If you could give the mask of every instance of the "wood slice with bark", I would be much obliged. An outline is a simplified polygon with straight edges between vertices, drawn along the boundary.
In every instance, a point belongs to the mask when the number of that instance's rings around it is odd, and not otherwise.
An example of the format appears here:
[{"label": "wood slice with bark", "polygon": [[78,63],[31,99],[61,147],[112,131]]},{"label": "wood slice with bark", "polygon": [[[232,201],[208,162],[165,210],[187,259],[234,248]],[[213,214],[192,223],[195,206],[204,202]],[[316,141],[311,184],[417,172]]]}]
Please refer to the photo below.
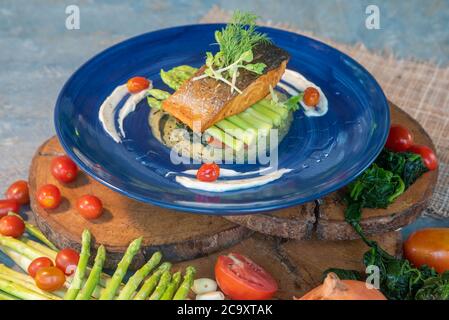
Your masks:
[{"label": "wood slice with bark", "polygon": [[[218,217],[183,213],[138,202],[121,195],[101,184],[84,173],[80,171],[76,181],[70,184],[61,184],[50,174],[50,163],[53,158],[64,153],[56,137],[53,137],[42,145],[38,150],[33,159],[30,170],[29,182],[31,199],[31,206],[36,223],[46,236],[60,248],[69,247],[80,250],[81,233],[86,227],[91,231],[96,247],[101,244],[105,245],[108,255],[106,262],[106,267],[116,266],[131,241],[136,238],[143,236],[142,248],[133,261],[132,269],[141,266],[155,251],[159,250],[163,252],[165,259],[172,261],[179,261],[193,259],[233,245],[250,235],[253,231]],[[98,196],[102,201],[105,209],[103,215],[99,219],[87,221],[80,216],[75,207],[76,200],[86,194],[92,194]],[[44,210],[37,203],[35,199],[36,192],[39,187],[49,183],[55,184],[60,188],[63,198],[61,205],[56,210]]]}]

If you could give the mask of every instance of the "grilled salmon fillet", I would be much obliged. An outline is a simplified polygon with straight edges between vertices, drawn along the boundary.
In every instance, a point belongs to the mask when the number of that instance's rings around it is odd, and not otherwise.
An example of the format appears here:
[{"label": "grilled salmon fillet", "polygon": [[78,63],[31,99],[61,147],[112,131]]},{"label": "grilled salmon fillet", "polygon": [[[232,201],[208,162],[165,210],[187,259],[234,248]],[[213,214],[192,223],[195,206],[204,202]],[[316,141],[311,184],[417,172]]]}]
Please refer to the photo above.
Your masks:
[{"label": "grilled salmon fillet", "polygon": [[270,86],[274,88],[280,80],[284,72],[289,59],[289,54],[282,49],[271,44],[262,44],[257,46],[253,50],[254,59],[251,63],[264,63],[266,67],[261,75],[249,71],[245,69],[239,69],[240,74],[237,79],[236,86],[243,92],[240,94],[235,91],[231,94],[231,87],[223,82],[208,77],[199,80],[193,81],[194,78],[203,74],[206,66],[202,66],[193,77],[184,83],[174,94],[164,101],[162,106],[163,110],[167,112],[194,130],[202,132],[221,120],[229,116],[241,113],[249,107],[269,94],[269,90]]}]

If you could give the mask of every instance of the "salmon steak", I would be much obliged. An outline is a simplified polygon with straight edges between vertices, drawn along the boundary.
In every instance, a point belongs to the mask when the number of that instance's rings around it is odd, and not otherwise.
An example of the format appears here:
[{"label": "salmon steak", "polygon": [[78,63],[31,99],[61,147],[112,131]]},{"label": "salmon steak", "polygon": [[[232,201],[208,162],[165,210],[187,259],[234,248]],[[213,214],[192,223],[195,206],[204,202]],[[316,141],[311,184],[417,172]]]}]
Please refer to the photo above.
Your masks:
[{"label": "salmon steak", "polygon": [[206,68],[205,64],[198,70],[193,77],[186,81],[176,92],[163,102],[162,109],[170,114],[188,126],[193,130],[202,132],[224,118],[241,113],[251,106],[265,97],[270,93],[270,87],[274,88],[280,80],[284,72],[290,56],[286,51],[270,43],[264,43],[256,46],[253,50],[254,58],[252,63],[264,63],[266,66],[262,74],[257,74],[242,68],[239,71],[239,75],[235,84],[238,89],[243,92],[239,93],[235,90],[231,93],[231,87],[227,84],[221,81],[208,77],[196,80],[195,78],[203,75]]}]

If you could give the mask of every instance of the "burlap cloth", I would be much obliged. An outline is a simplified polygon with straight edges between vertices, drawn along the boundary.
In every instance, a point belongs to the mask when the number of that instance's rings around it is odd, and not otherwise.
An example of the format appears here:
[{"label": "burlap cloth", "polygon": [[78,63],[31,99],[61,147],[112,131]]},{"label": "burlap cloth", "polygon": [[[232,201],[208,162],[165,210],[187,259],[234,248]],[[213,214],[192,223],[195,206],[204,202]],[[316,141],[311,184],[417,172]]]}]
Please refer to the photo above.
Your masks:
[{"label": "burlap cloth", "polygon": [[[391,53],[378,53],[372,52],[360,44],[353,46],[341,44],[328,39],[321,39],[313,35],[313,33],[296,29],[286,24],[280,24],[267,21],[259,24],[300,33],[324,42],[344,52],[359,62],[372,73],[382,87],[388,99],[397,105],[419,121],[431,137],[436,146],[440,165],[439,180],[429,207],[424,214],[436,217],[449,217],[449,67],[442,68],[430,62],[423,62],[407,59],[398,59]],[[215,6],[199,21],[203,23],[226,22],[230,17],[230,13]]]}]

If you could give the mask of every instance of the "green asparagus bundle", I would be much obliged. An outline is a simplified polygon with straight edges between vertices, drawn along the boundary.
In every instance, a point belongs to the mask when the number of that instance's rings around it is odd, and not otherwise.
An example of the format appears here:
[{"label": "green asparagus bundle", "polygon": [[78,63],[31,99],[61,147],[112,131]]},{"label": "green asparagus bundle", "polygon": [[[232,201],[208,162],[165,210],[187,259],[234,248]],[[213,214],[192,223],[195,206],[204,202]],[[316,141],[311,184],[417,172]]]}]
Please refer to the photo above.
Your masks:
[{"label": "green asparagus bundle", "polygon": [[194,278],[196,273],[196,269],[192,266],[188,266],[186,269],[186,273],[183,281],[179,288],[176,292],[173,298],[173,300],[184,300],[186,299],[193,284]]},{"label": "green asparagus bundle", "polygon": [[106,259],[106,252],[105,248],[102,244],[98,249],[93,268],[92,269],[88,277],[88,278],[83,287],[76,297],[76,300],[89,300],[92,296],[92,295],[100,280],[100,275],[101,275],[105,259]]},{"label": "green asparagus bundle", "polygon": [[163,262],[159,267],[144,283],[140,289],[134,297],[134,300],[144,300],[148,298],[150,294],[151,294],[158,284],[161,277],[164,272],[168,271],[171,267],[171,263],[167,262]]},{"label": "green asparagus bundle", "polygon": [[118,300],[129,300],[140,284],[144,279],[160,262],[162,258],[162,254],[159,252],[155,252],[152,256],[148,262],[131,276],[128,281],[124,287],[121,291],[118,297]]},{"label": "green asparagus bundle", "polygon": [[85,229],[82,234],[82,246],[81,250],[80,257],[75,273],[74,277],[64,297],[65,300],[74,300],[77,296],[81,288],[85,275],[90,254],[90,249],[91,235],[89,231]]},{"label": "green asparagus bundle", "polygon": [[100,300],[110,300],[114,298],[116,294],[117,290],[121,283],[123,278],[125,275],[132,260],[141,247],[142,238],[139,238],[131,242],[124,255],[118,265],[116,270],[113,275],[111,279],[107,284],[106,288],[103,291],[100,296]]},{"label": "green asparagus bundle", "polygon": [[173,297],[181,281],[182,275],[181,277],[181,272],[178,271],[173,275],[172,280],[168,286],[167,287],[160,300],[171,300]]}]

